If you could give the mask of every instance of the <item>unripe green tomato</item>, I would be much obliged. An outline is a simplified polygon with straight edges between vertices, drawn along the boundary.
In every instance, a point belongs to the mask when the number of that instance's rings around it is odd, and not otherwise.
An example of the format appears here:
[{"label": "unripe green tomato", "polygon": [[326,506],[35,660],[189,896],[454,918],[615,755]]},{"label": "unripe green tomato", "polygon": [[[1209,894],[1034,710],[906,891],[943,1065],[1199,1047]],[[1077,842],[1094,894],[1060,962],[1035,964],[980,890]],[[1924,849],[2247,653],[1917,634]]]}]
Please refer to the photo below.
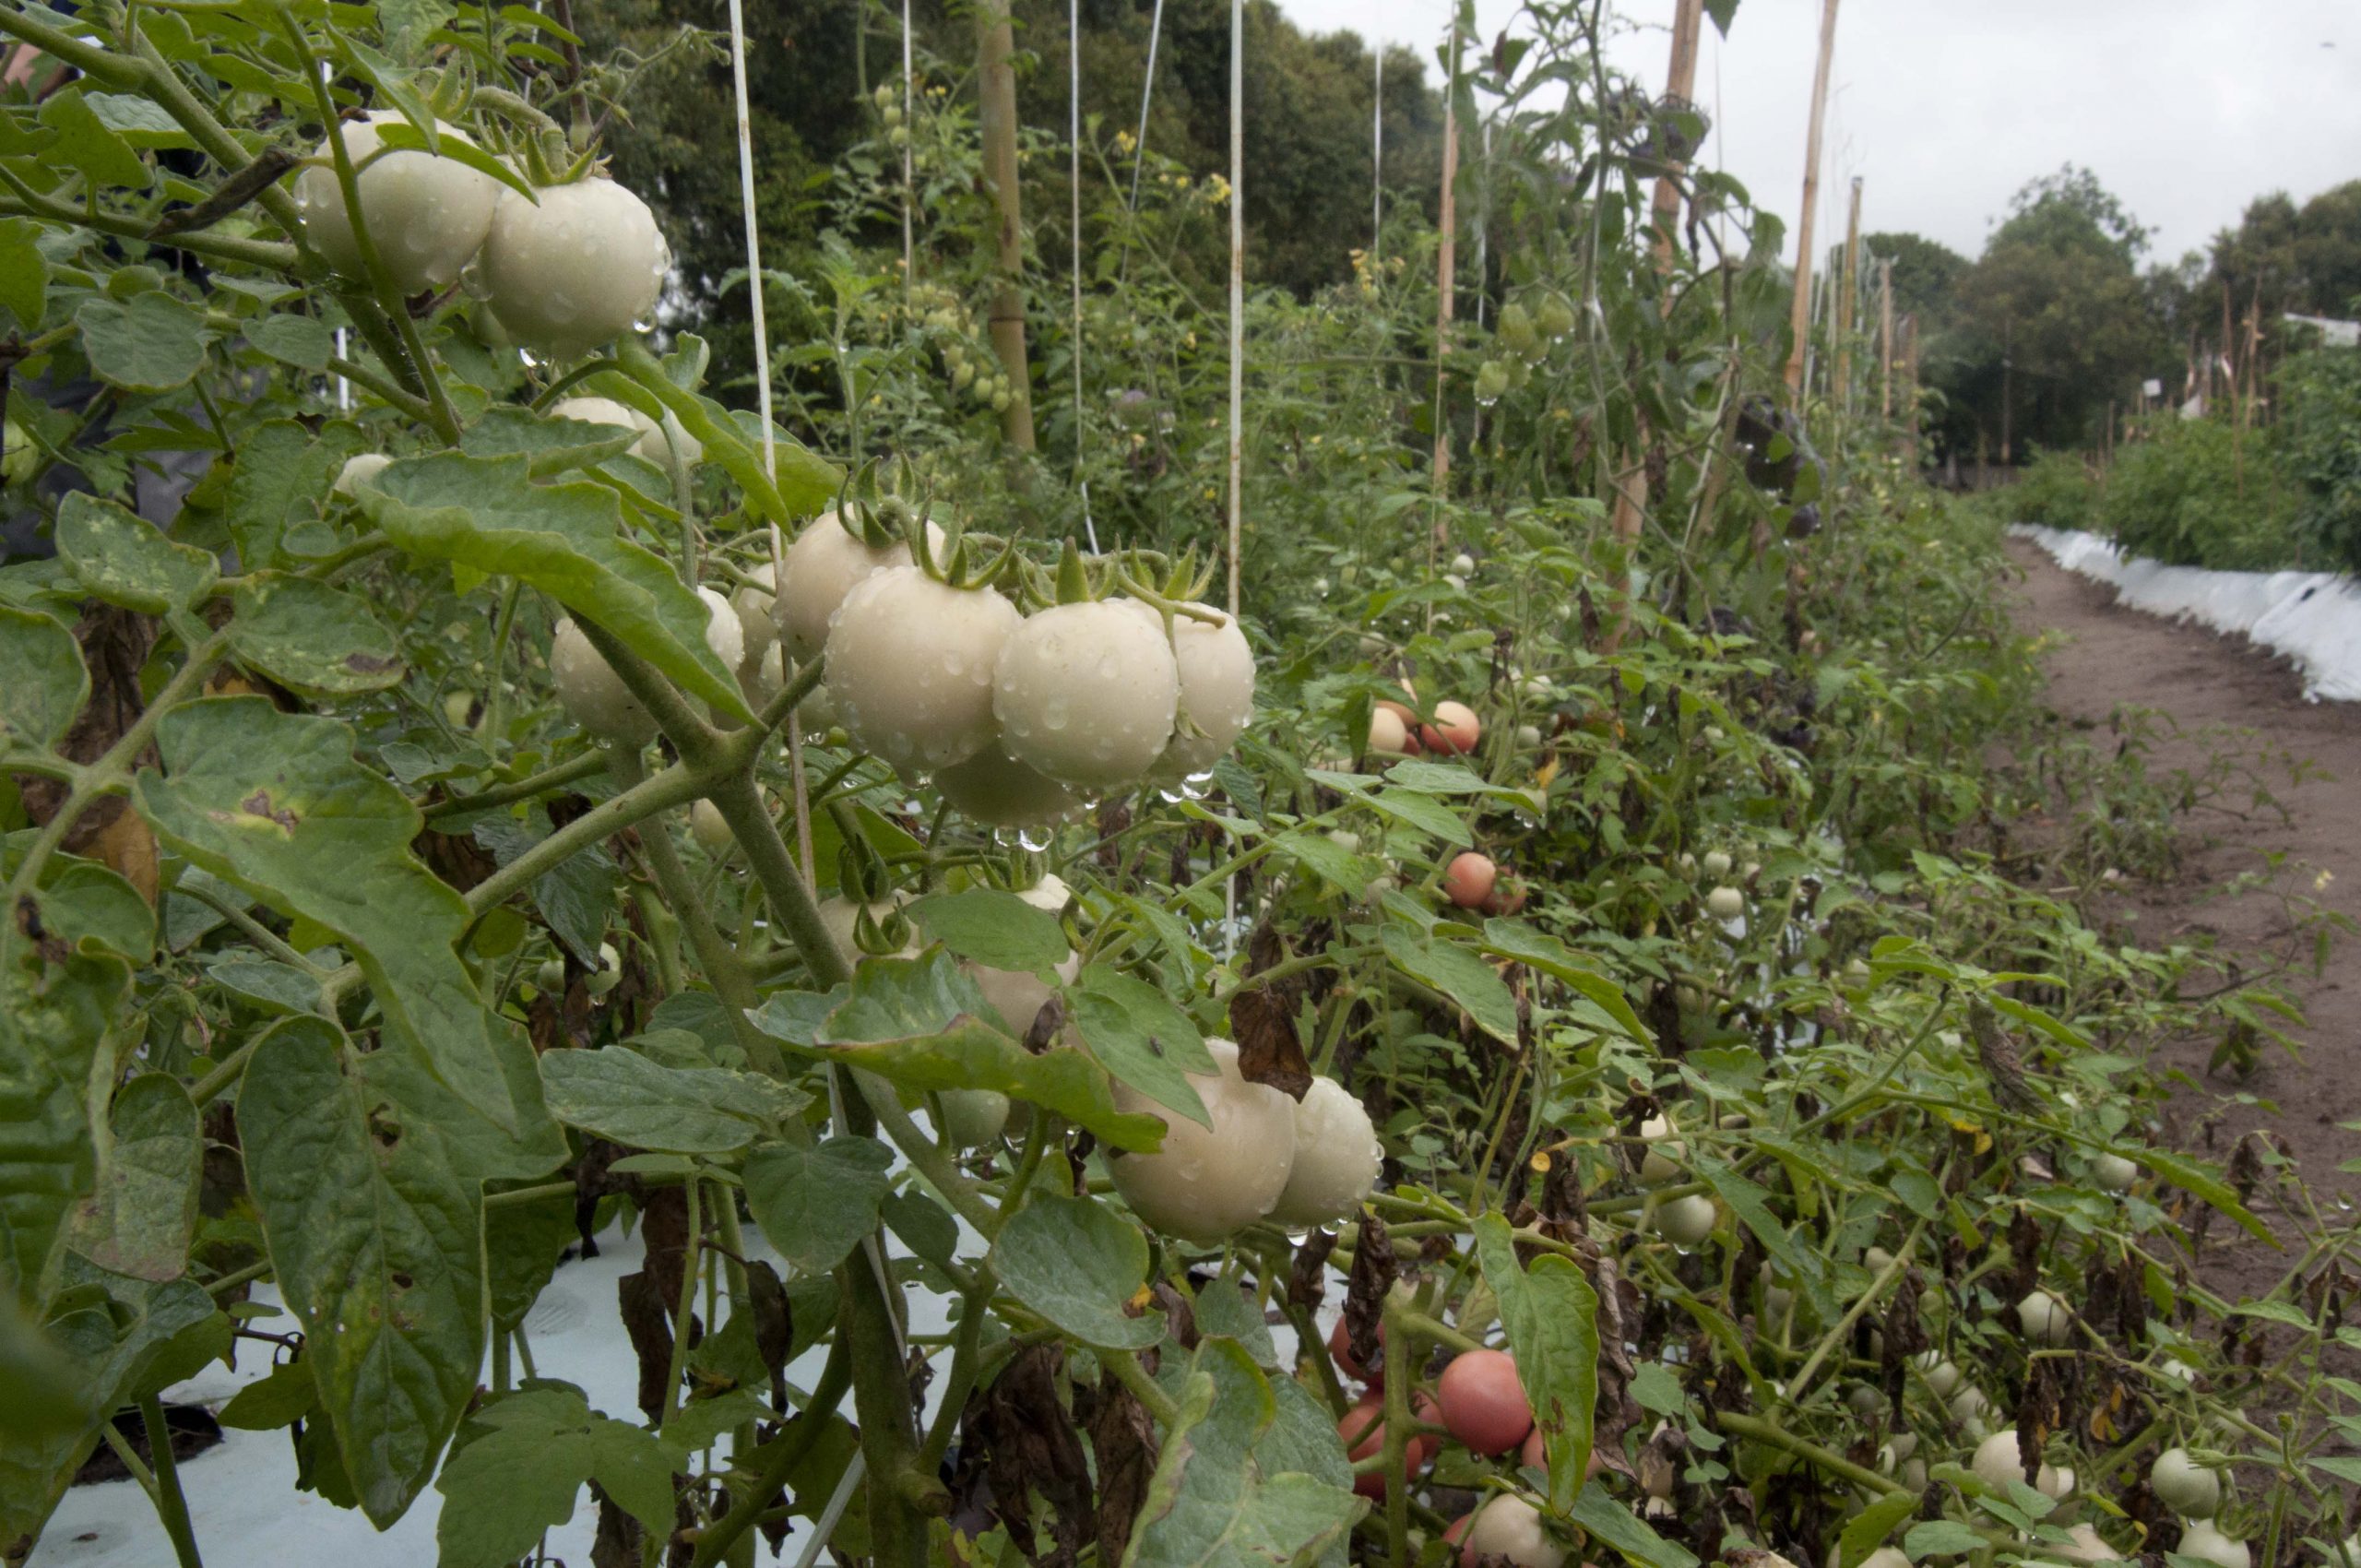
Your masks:
[{"label": "unripe green tomato", "polygon": [[1744,895],[1735,887],[1723,885],[1713,888],[1706,898],[1707,911],[1714,920],[1725,922],[1737,920],[1745,913]]},{"label": "unripe green tomato", "polygon": [[2137,1181],[2140,1173],[2138,1165],[2130,1158],[2110,1152],[2104,1152],[2092,1158],[2090,1172],[2094,1184],[2110,1191],[2128,1191]]},{"label": "unripe green tomato", "polygon": [[710,799],[699,799],[692,805],[690,818],[691,834],[709,856],[718,859],[729,852],[735,845],[734,836],[718,806]]},{"label": "unripe green tomato", "polygon": [[889,144],[896,148],[906,148],[910,140],[908,127],[899,124],[892,125],[888,131]]},{"label": "unripe green tomato", "polygon": [[454,729],[464,730],[469,727],[469,721],[476,701],[475,693],[465,689],[454,689],[444,695],[444,711],[447,722]]},{"label": "unripe green tomato", "polygon": [[1004,390],[996,390],[991,394],[991,403],[994,412],[1004,412],[1013,405],[1013,398],[1010,393]]},{"label": "unripe green tomato", "polygon": [[614,989],[621,978],[620,955],[611,943],[601,943],[599,952],[599,968],[584,978],[585,990],[593,997],[604,996]]},{"label": "unripe green tomato", "polygon": [[1008,1095],[983,1089],[953,1089],[940,1092],[938,1099],[943,1111],[943,1130],[954,1147],[965,1149],[979,1148],[998,1141],[1010,1118],[1012,1106]]},{"label": "unripe green tomato", "polygon": [[534,981],[536,989],[544,994],[556,995],[562,993],[565,983],[564,960],[559,957],[552,957],[541,962],[536,968]]},{"label": "unripe green tomato", "polygon": [[1692,1247],[1703,1242],[1714,1229],[1718,1218],[1713,1200],[1702,1194],[1692,1194],[1664,1203],[1655,1213],[1654,1223],[1658,1234],[1680,1246]]},{"label": "unripe green tomato", "polygon": [[986,747],[965,761],[936,769],[932,782],[946,802],[972,821],[995,827],[1035,828],[1050,826],[1081,810],[1082,801],[1066,787],[1007,755],[1004,749],[997,744]]},{"label": "unripe green tomato", "polygon": [[2185,1447],[2177,1446],[2165,1450],[2153,1464],[2149,1482],[2157,1498],[2174,1512],[2190,1519],[2210,1519],[2220,1506],[2221,1488],[2219,1473],[2195,1464]]}]

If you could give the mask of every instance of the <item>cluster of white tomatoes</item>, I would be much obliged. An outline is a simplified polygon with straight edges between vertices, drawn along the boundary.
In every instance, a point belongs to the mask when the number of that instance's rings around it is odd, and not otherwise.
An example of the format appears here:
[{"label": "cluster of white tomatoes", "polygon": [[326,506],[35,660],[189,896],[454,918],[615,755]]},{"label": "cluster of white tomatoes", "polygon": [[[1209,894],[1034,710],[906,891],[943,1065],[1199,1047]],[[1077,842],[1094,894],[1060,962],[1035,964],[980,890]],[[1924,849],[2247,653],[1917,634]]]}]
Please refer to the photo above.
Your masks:
[{"label": "cluster of white tomatoes", "polygon": [[[357,279],[367,275],[362,229],[394,288],[406,297],[462,283],[486,302],[492,316],[517,346],[552,357],[575,358],[635,328],[656,307],[670,267],[670,253],[649,208],[635,194],[611,180],[595,176],[534,187],[529,198],[454,153],[387,145],[386,131],[409,124],[401,114],[381,110],[338,127],[346,160],[354,170],[362,222],[356,225],[331,144],[326,141],[294,179],[293,193],[305,241],[339,272]],[[436,144],[473,149],[473,140],[456,126],[435,123]]]}]

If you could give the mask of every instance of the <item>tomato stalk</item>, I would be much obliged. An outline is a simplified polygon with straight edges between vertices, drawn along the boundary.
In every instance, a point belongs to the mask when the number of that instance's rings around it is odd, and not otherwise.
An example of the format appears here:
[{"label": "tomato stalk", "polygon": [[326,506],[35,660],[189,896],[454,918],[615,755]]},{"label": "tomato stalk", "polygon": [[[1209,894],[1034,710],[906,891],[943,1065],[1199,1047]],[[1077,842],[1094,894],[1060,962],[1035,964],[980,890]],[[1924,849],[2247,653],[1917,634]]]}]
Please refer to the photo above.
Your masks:
[{"label": "tomato stalk", "polygon": [[1406,1456],[1412,1428],[1409,1401],[1409,1347],[1414,1332],[1403,1303],[1389,1292],[1382,1307],[1384,1384],[1383,1401],[1385,1433],[1382,1448],[1386,1522],[1390,1559],[1396,1568],[1407,1568],[1410,1560],[1408,1541],[1409,1512]]},{"label": "tomato stalk", "polygon": [[148,1393],[136,1401],[148,1443],[153,1469],[151,1494],[181,1568],[203,1568],[186,1502],[179,1481],[171,1434],[159,1396]]}]

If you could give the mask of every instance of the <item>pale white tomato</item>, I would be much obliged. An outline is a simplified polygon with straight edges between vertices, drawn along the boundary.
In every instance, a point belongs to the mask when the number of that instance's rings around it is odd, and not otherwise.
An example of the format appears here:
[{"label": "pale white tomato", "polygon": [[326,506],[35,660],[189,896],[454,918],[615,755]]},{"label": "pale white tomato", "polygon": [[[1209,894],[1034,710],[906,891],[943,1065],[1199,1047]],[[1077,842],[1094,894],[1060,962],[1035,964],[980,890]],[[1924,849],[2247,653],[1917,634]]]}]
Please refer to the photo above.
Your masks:
[{"label": "pale white tomato", "polygon": [[2110,1191],[2127,1191],[2137,1182],[2140,1172],[2138,1165],[2130,1158],[2110,1152],[2103,1152],[2092,1158],[2090,1174],[2094,1184]]},{"label": "pale white tomato", "polygon": [[1083,803],[1067,787],[1007,755],[1003,748],[997,744],[983,748],[965,761],[937,769],[932,776],[935,787],[951,807],[975,822],[996,827],[1034,828],[1049,826],[1076,813]]},{"label": "pale white tomato", "polygon": [[2071,1334],[2071,1312],[2060,1299],[2049,1291],[2038,1289],[2027,1294],[2017,1305],[2017,1313],[2022,1331],[2029,1340],[2054,1347],[2065,1345]]},{"label": "pale white tomato", "polygon": [[1648,1186],[1659,1186],[1674,1181],[1680,1173],[1686,1154],[1684,1142],[1673,1137],[1673,1124],[1666,1116],[1645,1118],[1640,1128],[1640,1136],[1648,1143],[1638,1176],[1639,1182]]},{"label": "pale white tomato", "polygon": [[[1053,987],[1030,971],[991,968],[970,963],[966,965],[991,1007],[998,1013],[1012,1033],[1023,1039],[1051,995]],[[1056,875],[1046,875],[1035,885],[1015,895],[1026,903],[1054,915],[1061,913],[1073,897],[1069,886]],[[1080,957],[1070,950],[1052,968],[1059,986],[1071,982],[1079,971]]]},{"label": "pale white tomato", "polygon": [[[346,122],[340,130],[348,156],[357,169],[356,184],[372,240],[397,290],[405,297],[451,285],[486,242],[501,187],[491,177],[453,158],[413,148],[391,151],[360,167],[382,144],[380,126],[408,124],[397,111],[375,111],[362,121]],[[305,237],[339,273],[358,279],[366,270],[326,141],[293,182],[294,197]],[[471,138],[455,127],[437,122],[437,136],[472,146]]]},{"label": "pale white tomato", "polygon": [[1177,662],[1158,626],[1115,601],[1062,603],[1036,612],[1009,636],[998,657],[992,682],[992,707],[1008,754],[1052,778],[1079,788],[1102,790],[1143,778],[1171,741],[1180,692]]},{"label": "pale white tomato", "polygon": [[1744,895],[1735,887],[1723,885],[1713,888],[1707,896],[1706,906],[1708,913],[1717,921],[1727,922],[1740,918],[1745,910]]},{"label": "pale white tomato", "polygon": [[572,719],[584,729],[601,738],[632,745],[644,745],[656,733],[655,720],[572,619],[562,619],[554,629],[548,660],[556,696]]},{"label": "pale white tomato", "polygon": [[1700,866],[1706,879],[1718,883],[1728,875],[1733,866],[1733,861],[1728,853],[1717,849],[1707,852],[1700,861]]},{"label": "pale white tomato", "polygon": [[677,445],[686,464],[694,465],[702,458],[702,444],[680,426],[676,418],[669,413],[659,422],[615,399],[599,397],[579,397],[562,399],[549,407],[549,415],[587,423],[616,426],[637,433],[637,438],[628,451],[661,468],[669,467],[670,450]]},{"label": "pale white tomato", "polygon": [[[1178,615],[1172,622],[1171,645],[1180,683],[1179,712],[1183,719],[1151,770],[1155,777],[1175,778],[1204,775],[1228,752],[1252,718],[1255,681],[1253,656],[1243,632],[1230,616],[1207,605],[1192,602],[1188,608],[1221,616],[1217,624]],[[1162,636],[1163,622],[1154,610],[1138,600],[1130,601],[1149,619]]]},{"label": "pale white tomato", "polygon": [[1373,754],[1389,756],[1406,754],[1411,748],[1408,727],[1393,707],[1382,706],[1372,709],[1370,722],[1367,750]]},{"label": "pale white tomato", "polygon": [[1168,1126],[1162,1146],[1154,1153],[1124,1153],[1109,1161],[1115,1187],[1143,1221],[1152,1228],[1203,1244],[1215,1243],[1269,1215],[1286,1188],[1294,1158],[1294,1105],[1286,1093],[1245,1080],[1240,1072],[1235,1042],[1209,1038],[1205,1043],[1216,1064],[1216,1073],[1189,1076],[1211,1117],[1211,1128],[1159,1107],[1125,1085],[1116,1084],[1113,1097],[1121,1111],[1158,1115]]},{"label": "pale white tomato", "polygon": [[777,630],[775,615],[775,578],[773,565],[766,561],[746,568],[744,575],[750,580],[737,584],[730,592],[730,602],[739,618],[745,641],[747,660],[756,659],[777,643]]},{"label": "pale white tomato", "polygon": [[1315,1076],[1302,1101],[1294,1103],[1295,1156],[1287,1184],[1269,1218],[1292,1228],[1331,1224],[1355,1215],[1374,1186],[1382,1155],[1370,1119],[1359,1101],[1331,1078]]},{"label": "pale white tomato", "polygon": [[[858,961],[865,952],[858,944],[858,928],[860,915],[866,910],[872,923],[881,928],[898,907],[898,900],[889,900],[865,906],[859,905],[837,894],[818,901],[817,911],[822,922],[845,957]],[[913,939],[902,948],[899,956],[914,955],[920,949]]]},{"label": "pale white tomato", "polygon": [[[1971,1470],[1989,1487],[2005,1495],[2009,1482],[2025,1480],[2019,1436],[2013,1427],[1991,1433],[1981,1441],[1972,1458]],[[2074,1471],[2042,1462],[2037,1467],[2034,1488],[2052,1499],[2062,1498],[2073,1489]]]},{"label": "pale white tomato", "polygon": [[[908,544],[898,541],[882,549],[872,549],[845,528],[833,509],[817,517],[787,545],[783,553],[784,583],[774,601],[773,612],[777,631],[793,659],[806,661],[825,647],[834,618],[852,588],[871,576],[888,567],[913,564]],[[931,549],[938,547],[942,531],[930,522],[927,531]]]},{"label": "pale white tomato", "polygon": [[1568,1553],[1548,1536],[1538,1510],[1519,1495],[1505,1492],[1496,1494],[1475,1514],[1462,1542],[1462,1562],[1472,1565],[1485,1556],[1500,1557],[1520,1568],[1563,1568]]},{"label": "pale white tomato", "polygon": [[2178,1554],[2202,1559],[2215,1564],[2217,1568],[2251,1568],[2252,1555],[2247,1543],[2229,1537],[2209,1520],[2198,1520],[2184,1526]]},{"label": "pale white tomato", "polygon": [[351,457],[343,464],[332,486],[332,494],[347,499],[354,495],[357,487],[383,472],[393,461],[391,457],[379,453],[362,453]]},{"label": "pale white tomato", "polygon": [[827,636],[825,678],[840,722],[861,748],[902,769],[938,768],[967,759],[1000,739],[994,710],[993,671],[1003,647],[1024,622],[1013,604],[991,588],[956,589],[931,577],[914,564],[877,571],[856,583],[840,604]]},{"label": "pale white tomato", "polygon": [[2194,1519],[2210,1518],[2220,1506],[2221,1484],[2218,1473],[2195,1464],[2185,1447],[2175,1446],[2161,1453],[2151,1468],[2150,1484],[2157,1498],[2177,1514]]},{"label": "pale white tomato", "polygon": [[701,587],[694,590],[707,611],[706,639],[709,648],[727,669],[735,671],[743,660],[745,652],[744,637],[738,617],[728,598],[712,587]]},{"label": "pale white tomato", "polygon": [[538,205],[509,189],[500,192],[476,270],[495,316],[519,346],[557,358],[575,358],[633,330],[655,310],[670,266],[670,255],[650,209],[635,194],[609,179],[593,178],[537,189]]}]

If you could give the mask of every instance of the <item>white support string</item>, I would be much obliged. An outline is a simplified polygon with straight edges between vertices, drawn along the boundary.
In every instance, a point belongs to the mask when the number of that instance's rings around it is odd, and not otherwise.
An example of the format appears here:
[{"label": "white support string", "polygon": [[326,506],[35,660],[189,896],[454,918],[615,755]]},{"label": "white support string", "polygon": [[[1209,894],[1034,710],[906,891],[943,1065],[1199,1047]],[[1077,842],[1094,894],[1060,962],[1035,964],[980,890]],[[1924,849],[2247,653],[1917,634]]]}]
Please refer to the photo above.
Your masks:
[{"label": "white support string", "polygon": [[[1240,616],[1242,484],[1243,245],[1243,100],[1244,0],[1231,0],[1230,141],[1229,209],[1230,230],[1227,573],[1228,608],[1234,622]],[[1238,934],[1237,885],[1235,874],[1225,879],[1224,956],[1235,953]]]},{"label": "white support string", "polygon": [[[772,372],[765,303],[765,282],[761,267],[751,117],[747,79],[742,0],[729,0],[729,17],[752,327],[754,343],[762,457],[765,475],[776,482],[776,447],[774,432]],[[815,878],[807,779],[803,763],[800,714],[790,714],[787,722],[793,813],[802,873],[809,886]],[[774,519],[770,540],[774,564],[773,590],[784,586],[781,547]]]},{"label": "white support string", "polygon": [[1071,257],[1072,291],[1072,342],[1070,350],[1074,379],[1074,472],[1082,504],[1088,547],[1094,556],[1099,552],[1084,469],[1086,422],[1083,362],[1084,335],[1082,275],[1083,267],[1080,136],[1081,126],[1079,56],[1079,0],[1069,0]]},{"label": "white support string", "polygon": [[1384,43],[1381,38],[1374,48],[1374,73],[1372,130],[1372,225],[1370,256],[1373,262],[1379,255],[1382,218],[1382,91]]},{"label": "white support string", "polygon": [[907,299],[915,280],[913,220],[915,198],[914,164],[915,131],[914,75],[911,17],[911,0],[904,0],[901,32],[903,91],[903,164],[904,184],[902,220],[905,292]]},{"label": "white support string", "polygon": [[1155,0],[1151,21],[1151,28],[1134,157],[1134,172],[1128,206],[1132,213],[1136,215],[1141,174],[1145,165],[1146,130],[1154,85],[1164,0]]}]

